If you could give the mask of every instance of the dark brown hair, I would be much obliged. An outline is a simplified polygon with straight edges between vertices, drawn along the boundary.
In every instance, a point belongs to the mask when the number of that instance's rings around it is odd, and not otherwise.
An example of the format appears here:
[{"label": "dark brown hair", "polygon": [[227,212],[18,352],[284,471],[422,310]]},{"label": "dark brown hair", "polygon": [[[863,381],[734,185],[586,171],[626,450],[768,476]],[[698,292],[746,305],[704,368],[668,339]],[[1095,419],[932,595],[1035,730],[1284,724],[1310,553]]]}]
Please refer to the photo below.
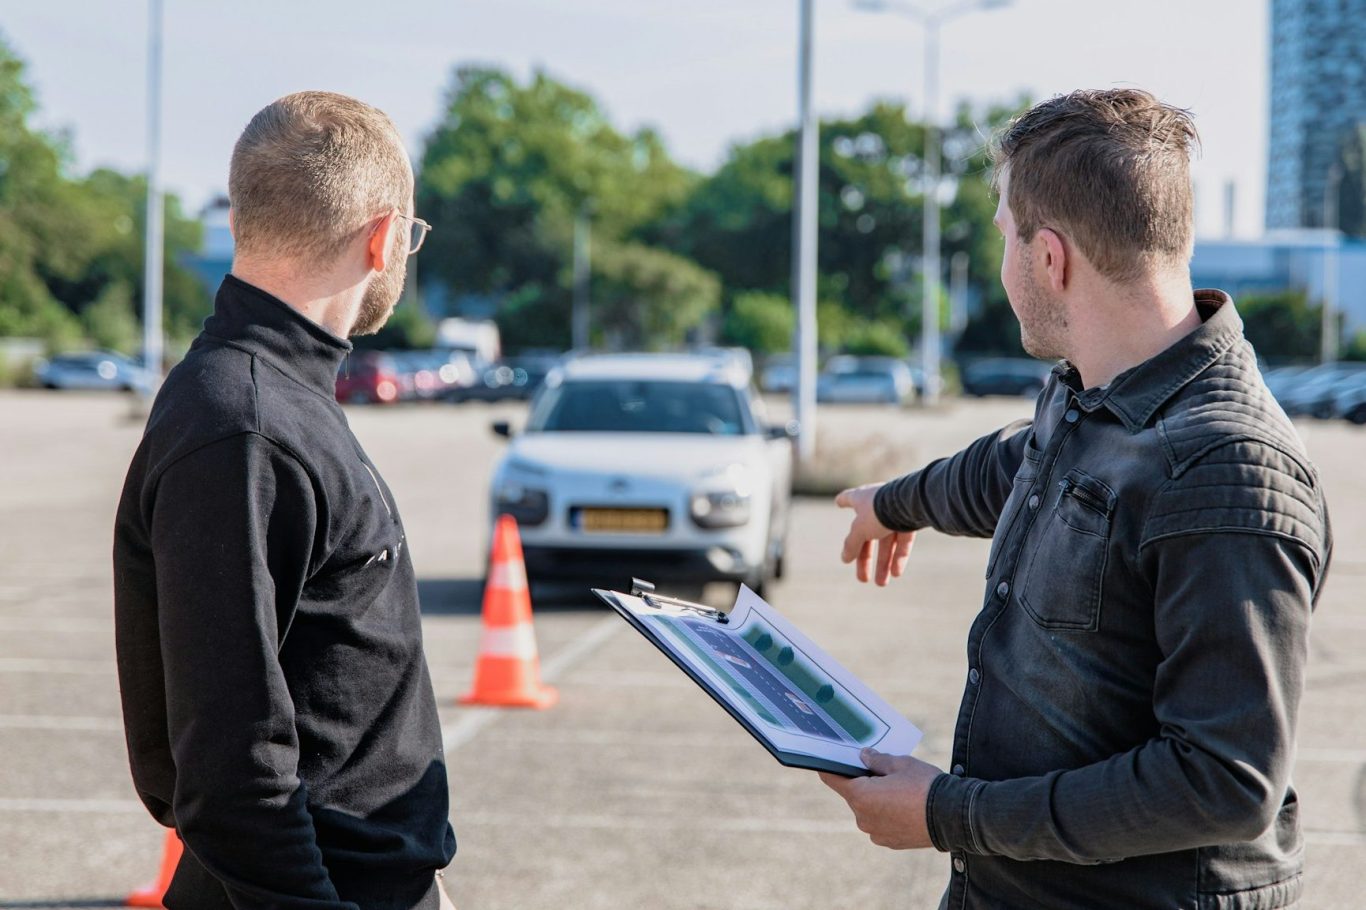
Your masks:
[{"label": "dark brown hair", "polygon": [[1193,246],[1193,193],[1190,178],[1190,156],[1199,141],[1190,112],[1163,103],[1149,93],[1134,89],[1075,91],[1044,101],[1013,120],[998,137],[993,151],[997,174],[1008,167],[1008,200],[1021,240],[1030,241],[1041,227],[1050,227],[1069,237],[1099,272],[1113,280],[1130,280],[1159,264],[1188,263]]}]

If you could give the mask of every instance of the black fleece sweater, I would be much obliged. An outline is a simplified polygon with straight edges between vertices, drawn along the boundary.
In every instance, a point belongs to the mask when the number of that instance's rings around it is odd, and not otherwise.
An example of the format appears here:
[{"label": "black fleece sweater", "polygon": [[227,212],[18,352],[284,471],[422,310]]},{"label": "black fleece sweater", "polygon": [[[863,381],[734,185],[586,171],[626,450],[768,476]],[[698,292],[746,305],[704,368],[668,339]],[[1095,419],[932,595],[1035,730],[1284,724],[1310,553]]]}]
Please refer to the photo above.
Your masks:
[{"label": "black fleece sweater", "polygon": [[188,850],[167,905],[249,908],[412,908],[432,902],[432,877],[455,853],[440,732],[422,642],[415,576],[394,499],[352,433],[334,398],[335,376],[351,346],[260,289],[228,276],[200,336],[163,385],[130,468],[117,514],[114,546],[116,643],[125,726],[134,783],[144,803],[162,824],[176,827]]}]

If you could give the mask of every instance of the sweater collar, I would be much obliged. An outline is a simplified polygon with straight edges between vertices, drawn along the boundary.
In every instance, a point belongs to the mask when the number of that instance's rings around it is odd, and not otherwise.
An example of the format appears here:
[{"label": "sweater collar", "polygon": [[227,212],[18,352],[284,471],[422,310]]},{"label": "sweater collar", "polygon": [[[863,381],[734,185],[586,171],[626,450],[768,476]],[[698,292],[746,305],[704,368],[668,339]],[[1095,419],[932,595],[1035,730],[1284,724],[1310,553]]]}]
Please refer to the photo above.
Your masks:
[{"label": "sweater collar", "polygon": [[204,324],[204,334],[247,350],[302,384],[330,398],[335,394],[336,376],[343,361],[352,350],[350,342],[331,333],[276,297],[228,273],[216,295],[214,311]]}]

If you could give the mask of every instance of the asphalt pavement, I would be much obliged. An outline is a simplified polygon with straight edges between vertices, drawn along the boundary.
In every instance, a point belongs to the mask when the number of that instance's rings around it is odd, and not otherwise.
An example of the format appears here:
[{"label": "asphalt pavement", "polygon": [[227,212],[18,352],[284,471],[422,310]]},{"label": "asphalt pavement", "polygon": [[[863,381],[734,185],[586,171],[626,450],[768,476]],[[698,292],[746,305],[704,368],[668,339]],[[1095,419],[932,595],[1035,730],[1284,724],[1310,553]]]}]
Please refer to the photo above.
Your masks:
[{"label": "asphalt pavement", "polygon": [[[559,704],[544,712],[458,707],[455,700],[469,685],[478,643],[480,579],[486,554],[486,483],[501,443],[487,429],[494,418],[523,419],[518,406],[467,405],[348,409],[352,424],[394,492],[403,514],[423,596],[425,642],[441,714],[459,851],[446,879],[461,910],[586,910],[604,908],[795,910],[841,908],[934,908],[948,875],[947,859],[933,851],[898,853],[874,847],[854,828],[846,806],[811,773],[783,768],[623,621],[578,593],[536,601],[536,630],[544,674],[561,692]],[[163,835],[133,794],[126,766],[113,658],[110,559],[112,519],[124,471],[142,429],[135,406],[117,395],[0,392],[0,861],[0,908],[113,907],[157,871]],[[837,557],[846,522],[827,500],[803,499],[794,506],[788,578],[774,586],[769,600],[927,733],[919,756],[943,764],[966,671],[964,640],[981,595],[986,543],[920,534],[907,576],[883,590],[858,585]],[[1306,908],[1359,908],[1366,879],[1366,602],[1355,591],[1366,575],[1366,432],[1340,424],[1299,424],[1327,487],[1337,543],[1332,577],[1315,619],[1296,773],[1308,843]],[[909,469],[1029,410],[1025,401],[959,402],[933,414],[855,407],[823,408],[821,429],[828,437],[892,446]]]}]

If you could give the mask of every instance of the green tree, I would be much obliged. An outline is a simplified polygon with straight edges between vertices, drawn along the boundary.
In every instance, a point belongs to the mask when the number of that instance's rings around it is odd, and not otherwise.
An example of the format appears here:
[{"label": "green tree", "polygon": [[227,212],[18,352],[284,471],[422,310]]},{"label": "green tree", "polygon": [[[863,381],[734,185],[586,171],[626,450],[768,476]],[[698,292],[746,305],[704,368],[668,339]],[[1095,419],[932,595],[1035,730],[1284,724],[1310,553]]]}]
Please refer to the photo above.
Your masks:
[{"label": "green tree", "polygon": [[139,350],[142,342],[140,325],[134,307],[129,287],[122,280],[108,283],[95,301],[84,308],[79,319],[86,335],[96,347],[132,355]]},{"label": "green tree", "polygon": [[[143,271],[143,224],[146,194],[144,179],[101,169],[80,180],[69,177],[70,155],[66,140],[36,131],[28,123],[36,107],[24,77],[24,64],[0,37],[0,333],[45,338],[53,349],[78,345],[82,332],[80,316],[99,300],[104,306],[86,326],[98,325],[102,336],[127,342],[127,320],[114,312],[132,308],[115,302],[141,299]],[[168,334],[181,338],[194,334],[209,307],[208,295],[178,260],[199,245],[199,225],[181,214],[177,198],[167,196],[164,301]]]},{"label": "green tree", "polygon": [[683,257],[637,243],[622,243],[602,247],[595,259],[593,272],[592,317],[594,327],[609,348],[666,349],[683,344],[719,306],[720,283],[716,276]]},{"label": "green tree", "polygon": [[68,346],[79,337],[79,325],[48,291],[45,274],[78,274],[84,263],[67,253],[66,239],[83,232],[88,226],[70,217],[70,189],[61,175],[69,153],[61,141],[33,129],[28,123],[37,106],[24,79],[24,64],[0,35],[0,335],[21,335],[45,338],[53,348]]},{"label": "green tree", "polygon": [[[606,289],[621,290],[614,282],[625,261],[661,263],[637,251],[613,251],[613,246],[635,242],[637,230],[680,205],[697,178],[671,161],[657,133],[645,129],[628,136],[617,131],[591,97],[539,73],[524,85],[497,69],[468,67],[456,69],[443,116],[424,146],[418,183],[418,209],[437,227],[427,245],[431,273],[457,297],[471,293],[500,301],[496,318],[514,348],[518,343],[568,345],[572,247],[575,218],[590,219],[595,260],[606,257]],[[656,269],[650,282],[631,291],[637,304],[647,300],[650,286],[665,294],[675,284]],[[650,319],[649,325],[669,326],[669,319]],[[613,300],[603,301],[604,311],[612,311]]]},{"label": "green tree", "polygon": [[722,336],[727,343],[747,348],[757,354],[771,354],[789,350],[792,345],[795,326],[795,313],[790,299],[775,294],[751,291],[736,295],[725,318]]},{"label": "green tree", "polygon": [[1267,293],[1243,295],[1238,302],[1238,311],[1244,323],[1245,334],[1259,355],[1269,360],[1304,360],[1316,358],[1321,347],[1321,307],[1309,304],[1306,293],[1300,289]]},{"label": "green tree", "polygon": [[[845,308],[853,319],[895,326],[904,334],[918,333],[920,281],[917,273],[923,210],[922,183],[924,126],[907,118],[904,107],[880,102],[858,118],[822,122],[820,134],[818,245],[819,297]],[[723,166],[700,184],[680,209],[645,230],[645,235],[697,260],[720,275],[730,300],[746,289],[788,296],[790,276],[793,135],[789,133],[735,146]],[[943,261],[960,250],[970,254],[969,279],[987,306],[1005,301],[997,278],[1002,240],[991,224],[996,203],[984,137],[1024,105],[1020,102],[977,110],[964,105],[944,139],[946,184],[955,190],[943,213]],[[839,347],[821,322],[821,347]]]}]

